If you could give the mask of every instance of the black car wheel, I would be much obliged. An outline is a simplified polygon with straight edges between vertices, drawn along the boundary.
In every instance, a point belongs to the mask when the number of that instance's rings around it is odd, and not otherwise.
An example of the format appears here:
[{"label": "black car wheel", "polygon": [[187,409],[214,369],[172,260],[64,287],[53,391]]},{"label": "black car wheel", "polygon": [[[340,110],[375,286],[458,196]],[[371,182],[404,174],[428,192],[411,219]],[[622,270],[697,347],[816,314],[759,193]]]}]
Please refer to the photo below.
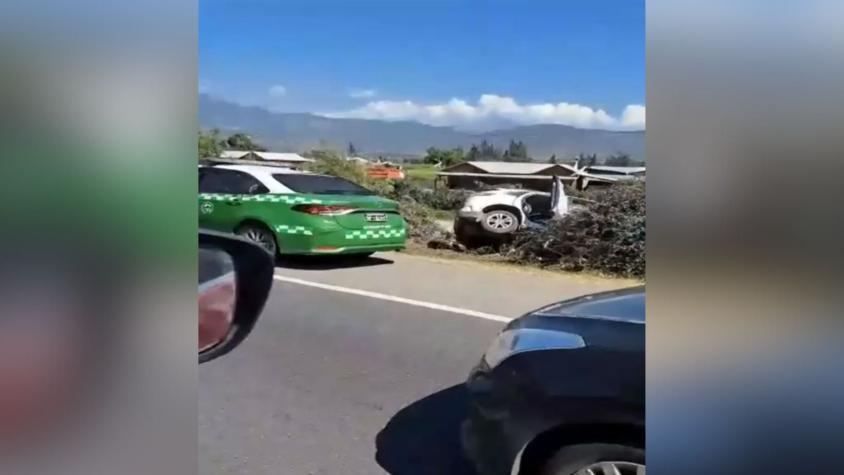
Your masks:
[{"label": "black car wheel", "polygon": [[583,444],[564,447],[557,452],[546,464],[541,475],[645,475],[645,454],[643,449],[613,444]]},{"label": "black car wheel", "polygon": [[275,256],[277,252],[277,245],[274,234],[267,228],[263,226],[255,224],[246,224],[236,229],[236,234],[259,245],[269,252],[273,256]]}]

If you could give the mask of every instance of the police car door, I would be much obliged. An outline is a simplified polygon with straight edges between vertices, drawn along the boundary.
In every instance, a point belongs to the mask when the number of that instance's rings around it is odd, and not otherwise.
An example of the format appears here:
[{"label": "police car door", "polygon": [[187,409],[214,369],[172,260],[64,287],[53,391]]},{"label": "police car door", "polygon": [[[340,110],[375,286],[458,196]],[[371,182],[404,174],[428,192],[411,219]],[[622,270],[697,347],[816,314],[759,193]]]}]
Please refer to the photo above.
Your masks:
[{"label": "police car door", "polygon": [[216,168],[205,168],[200,171],[199,192],[199,224],[200,228],[212,229],[227,232],[232,232],[239,221],[240,212],[239,208],[243,206],[242,197],[238,186],[239,180],[234,171]]}]

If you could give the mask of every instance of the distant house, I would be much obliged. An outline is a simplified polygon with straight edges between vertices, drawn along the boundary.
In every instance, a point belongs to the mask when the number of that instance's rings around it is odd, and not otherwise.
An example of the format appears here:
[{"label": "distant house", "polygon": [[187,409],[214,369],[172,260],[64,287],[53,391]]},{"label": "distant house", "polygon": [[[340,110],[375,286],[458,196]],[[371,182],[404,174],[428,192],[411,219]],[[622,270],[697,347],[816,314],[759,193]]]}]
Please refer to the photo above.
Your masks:
[{"label": "distant house", "polygon": [[257,151],[240,151],[228,150],[222,152],[219,158],[227,160],[235,160],[239,162],[257,162],[263,164],[285,166],[294,166],[312,162],[315,160],[307,158],[295,153],[263,152]]},{"label": "distant house", "polygon": [[589,166],[585,168],[585,172],[595,175],[605,175],[609,177],[644,177],[646,172],[646,167],[631,167],[609,166],[593,165],[595,166]]},{"label": "distant house", "polygon": [[564,164],[553,164],[529,162],[501,162],[469,161],[444,168],[437,173],[437,180],[442,179],[449,188],[475,189],[482,185],[496,186],[501,185],[520,185],[525,188],[529,189],[551,191],[551,177],[556,176],[562,177],[563,181],[574,185],[578,178],[577,171],[574,167]]}]

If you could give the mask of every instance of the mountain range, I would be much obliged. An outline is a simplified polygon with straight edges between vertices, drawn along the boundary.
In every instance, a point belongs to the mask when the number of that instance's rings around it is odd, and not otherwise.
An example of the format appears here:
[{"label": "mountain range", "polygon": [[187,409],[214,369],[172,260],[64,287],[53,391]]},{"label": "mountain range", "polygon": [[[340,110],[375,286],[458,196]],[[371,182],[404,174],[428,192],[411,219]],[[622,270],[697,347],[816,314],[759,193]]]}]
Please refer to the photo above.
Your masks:
[{"label": "mountain range", "polygon": [[553,154],[562,159],[571,157],[580,153],[595,154],[601,157],[616,153],[625,153],[637,160],[645,160],[645,131],[614,131],[576,128],[570,126],[554,124],[527,125],[476,133],[462,131],[449,127],[432,126],[410,121],[391,121],[360,119],[330,118],[310,113],[277,113],[258,107],[241,105],[200,93],[198,100],[198,119],[201,128],[219,128],[223,134],[235,132],[248,133],[269,150],[302,152],[321,147],[345,148],[349,142],[365,155],[378,155],[407,157],[424,155],[428,147],[448,148],[461,147],[466,149],[485,140],[502,149],[506,148],[511,139],[524,142],[531,157],[538,161],[545,161]]}]

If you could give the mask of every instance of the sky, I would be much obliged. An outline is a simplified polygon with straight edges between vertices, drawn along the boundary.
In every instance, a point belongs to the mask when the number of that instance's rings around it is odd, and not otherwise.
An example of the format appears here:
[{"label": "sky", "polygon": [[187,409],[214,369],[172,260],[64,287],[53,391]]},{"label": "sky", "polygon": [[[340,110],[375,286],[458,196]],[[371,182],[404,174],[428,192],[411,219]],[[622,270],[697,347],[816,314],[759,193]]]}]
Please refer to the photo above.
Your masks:
[{"label": "sky", "polygon": [[412,121],[479,131],[507,124],[557,123],[585,128],[636,130],[645,128],[645,1],[633,0],[199,0],[199,92],[245,105],[255,105],[279,112],[310,112],[328,116]]}]

